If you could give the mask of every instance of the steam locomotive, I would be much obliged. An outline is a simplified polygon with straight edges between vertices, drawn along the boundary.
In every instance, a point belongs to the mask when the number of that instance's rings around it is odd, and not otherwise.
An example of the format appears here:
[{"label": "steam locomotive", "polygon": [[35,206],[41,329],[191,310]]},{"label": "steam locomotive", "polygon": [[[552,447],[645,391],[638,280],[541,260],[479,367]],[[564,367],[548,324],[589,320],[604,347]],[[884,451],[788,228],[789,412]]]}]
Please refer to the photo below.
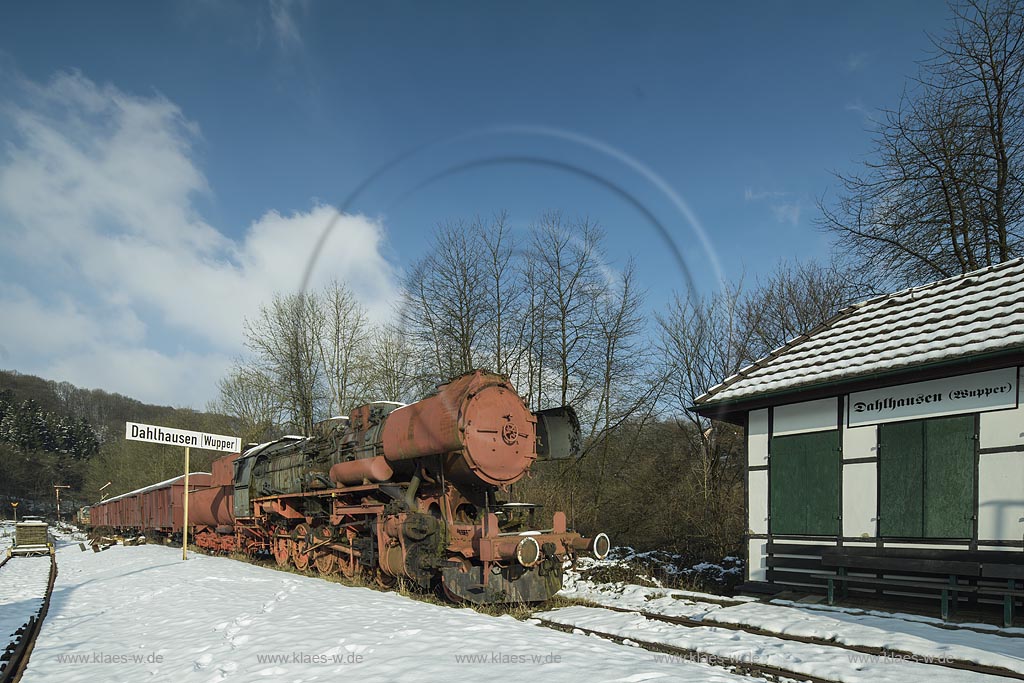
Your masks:
[{"label": "steam locomotive", "polygon": [[[452,600],[476,603],[545,601],[561,588],[564,564],[586,550],[603,559],[611,546],[605,533],[587,539],[568,528],[565,512],[554,512],[550,528],[536,529],[534,504],[501,502],[499,495],[527,474],[535,460],[574,457],[580,449],[579,423],[569,406],[532,413],[505,377],[479,369],[440,386],[433,395],[410,405],[378,401],[355,409],[351,415],[320,423],[309,437],[285,437],[214,461],[211,475],[192,477],[201,487],[189,492],[189,526],[197,545],[210,550],[272,555],[278,564],[354,577],[359,573],[389,587],[401,577],[425,589],[439,587]],[[180,499],[184,488],[179,478],[91,506],[92,525],[172,536],[181,533]]]}]

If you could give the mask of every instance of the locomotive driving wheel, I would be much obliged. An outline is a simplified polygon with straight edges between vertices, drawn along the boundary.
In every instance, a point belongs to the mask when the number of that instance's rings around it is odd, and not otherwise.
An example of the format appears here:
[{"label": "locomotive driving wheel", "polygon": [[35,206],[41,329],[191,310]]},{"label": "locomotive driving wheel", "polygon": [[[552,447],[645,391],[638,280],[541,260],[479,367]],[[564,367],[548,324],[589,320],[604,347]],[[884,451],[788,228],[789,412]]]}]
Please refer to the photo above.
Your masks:
[{"label": "locomotive driving wheel", "polygon": [[286,534],[284,529],[279,528],[275,530],[272,540],[272,551],[277,565],[282,567],[287,565],[291,558],[291,540]]},{"label": "locomotive driving wheel", "polygon": [[293,539],[291,546],[292,562],[299,571],[306,571],[310,563],[312,554],[309,550],[310,545],[309,540],[309,526],[304,523],[298,525],[292,533]]},{"label": "locomotive driving wheel", "polygon": [[337,570],[338,564],[338,559],[332,550],[326,549],[314,550],[314,564],[318,572],[322,575],[327,575],[332,574]]},{"label": "locomotive driving wheel", "polygon": [[313,537],[314,545],[318,547],[313,551],[313,562],[318,572],[323,575],[328,575],[333,573],[337,570],[338,558],[332,549],[325,546],[333,539],[334,533],[333,529],[325,525],[316,527],[313,531]]},{"label": "locomotive driving wheel", "polygon": [[[340,570],[345,577],[351,579],[361,573],[361,567],[358,560],[352,552],[339,551],[337,559]],[[355,536],[353,531],[347,531],[338,542],[342,545],[352,549],[352,541]]]}]

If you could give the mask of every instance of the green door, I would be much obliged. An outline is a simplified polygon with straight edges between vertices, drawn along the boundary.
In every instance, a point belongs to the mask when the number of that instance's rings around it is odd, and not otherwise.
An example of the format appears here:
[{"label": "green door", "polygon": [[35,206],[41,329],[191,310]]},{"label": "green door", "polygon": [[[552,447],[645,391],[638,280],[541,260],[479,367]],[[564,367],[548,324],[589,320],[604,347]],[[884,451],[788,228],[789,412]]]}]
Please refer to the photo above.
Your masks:
[{"label": "green door", "polygon": [[974,430],[975,420],[974,415],[880,424],[879,490],[880,534],[884,537],[913,538],[969,538],[972,534],[972,517],[974,508],[975,456]]},{"label": "green door", "polygon": [[771,440],[770,465],[770,529],[772,534],[793,535],[837,535],[839,531],[839,496],[841,457],[837,430],[776,437]]},{"label": "green door", "polygon": [[924,460],[922,423],[918,421],[880,424],[881,453],[879,463],[880,518],[879,522],[880,534],[884,537],[901,537],[916,538],[922,536],[924,508],[923,500]]},{"label": "green door", "polygon": [[974,435],[975,421],[972,415],[925,421],[924,440],[925,445],[924,482],[924,536],[932,538],[969,538],[972,534],[972,518],[974,511],[974,486],[975,474]]}]

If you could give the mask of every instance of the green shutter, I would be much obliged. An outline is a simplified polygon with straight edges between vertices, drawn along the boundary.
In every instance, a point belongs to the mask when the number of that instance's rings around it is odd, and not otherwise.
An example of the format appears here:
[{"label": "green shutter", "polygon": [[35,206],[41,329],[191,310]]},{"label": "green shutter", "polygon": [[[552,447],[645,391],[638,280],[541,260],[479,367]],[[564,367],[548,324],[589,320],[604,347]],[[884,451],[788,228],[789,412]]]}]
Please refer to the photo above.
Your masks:
[{"label": "green shutter", "polygon": [[879,462],[880,494],[880,534],[884,537],[900,537],[917,538],[923,535],[923,428],[921,421],[880,424],[880,440],[881,448]]},{"label": "green shutter", "polygon": [[972,518],[974,507],[975,458],[974,453],[974,416],[966,416],[931,420],[925,421],[924,440],[925,444],[924,509],[924,536],[935,538],[969,538],[972,534]]},{"label": "green shutter", "polygon": [[770,499],[771,533],[799,535],[837,535],[839,531],[839,495],[841,459],[837,429],[823,432],[774,437],[771,443],[770,472],[771,484]]},{"label": "green shutter", "polygon": [[974,452],[974,415],[885,424],[880,425],[879,491],[880,533],[883,537],[928,538],[969,538],[972,534],[972,518],[974,507],[975,459]]}]

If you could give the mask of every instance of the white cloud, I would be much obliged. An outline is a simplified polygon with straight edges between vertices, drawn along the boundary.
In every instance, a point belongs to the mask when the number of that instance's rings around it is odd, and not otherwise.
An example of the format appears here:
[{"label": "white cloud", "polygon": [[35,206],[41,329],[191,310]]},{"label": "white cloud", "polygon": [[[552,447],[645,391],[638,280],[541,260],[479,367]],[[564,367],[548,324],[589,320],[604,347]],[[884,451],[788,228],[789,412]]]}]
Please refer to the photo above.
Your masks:
[{"label": "white cloud", "polygon": [[848,53],[845,63],[846,70],[851,73],[858,71],[867,64],[870,56],[867,52]]},{"label": "white cloud", "polygon": [[790,193],[777,191],[755,190],[749,187],[744,190],[744,201],[760,201],[766,199],[778,198],[781,197],[786,196]]},{"label": "white cloud", "polygon": [[[43,85],[23,83],[16,100],[4,107],[14,131],[0,164],[0,313],[19,327],[0,332],[7,366],[135,395],[144,400],[201,406],[212,394],[214,384],[230,357],[242,351],[242,322],[275,292],[297,290],[316,241],[329,221],[337,222],[319,257],[310,285],[318,287],[333,277],[347,281],[378,320],[387,317],[396,292],[394,267],[382,256],[385,234],[382,224],[363,216],[339,216],[334,208],[321,204],[288,214],[269,211],[236,237],[203,221],[194,200],[212,193],[192,155],[200,131],[174,104],[161,96],[141,97],[96,84],[79,74],[64,74]],[[14,272],[23,273],[22,282],[12,282]]]},{"label": "white cloud", "polygon": [[847,111],[854,112],[860,115],[863,124],[867,127],[872,127],[876,122],[876,114],[865,105],[859,97],[848,103],[843,107]]},{"label": "white cloud", "polygon": [[801,205],[798,203],[788,203],[772,205],[771,209],[776,219],[779,223],[785,223],[796,227],[799,223],[801,212]]},{"label": "white cloud", "polygon": [[304,43],[294,16],[294,10],[300,3],[293,0],[270,0],[269,6],[272,32],[277,43],[284,50],[288,50],[301,47]]}]

